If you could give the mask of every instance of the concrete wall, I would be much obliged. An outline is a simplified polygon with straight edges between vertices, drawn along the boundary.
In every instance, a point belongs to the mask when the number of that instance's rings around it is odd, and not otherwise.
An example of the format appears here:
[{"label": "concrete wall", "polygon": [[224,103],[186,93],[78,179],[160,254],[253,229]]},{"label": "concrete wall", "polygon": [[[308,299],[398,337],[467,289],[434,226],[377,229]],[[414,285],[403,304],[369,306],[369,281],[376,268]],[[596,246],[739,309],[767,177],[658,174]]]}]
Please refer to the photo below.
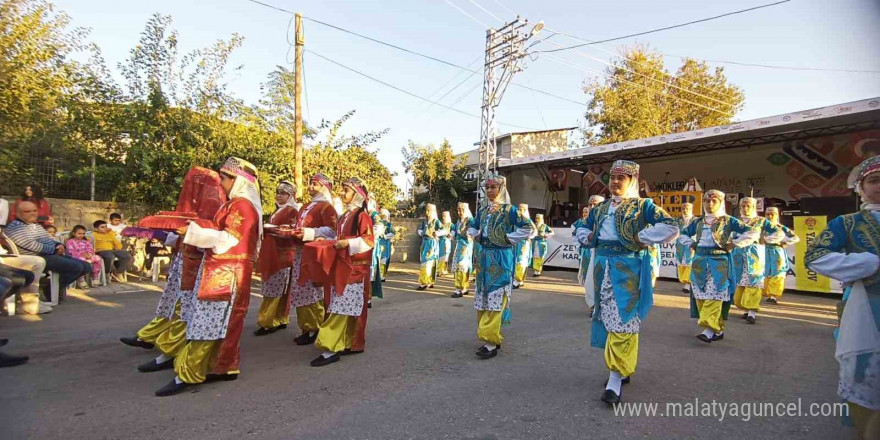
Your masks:
[{"label": "concrete wall", "polygon": [[[79,223],[90,229],[93,222],[100,219],[108,220],[110,214],[114,212],[121,213],[127,224],[132,224],[147,213],[145,209],[121,203],[102,201],[92,201],[65,199],[47,198],[52,210],[55,225],[62,231],[68,230]],[[3,196],[10,204],[10,208],[17,197],[13,196]]]},{"label": "concrete wall", "polygon": [[418,228],[421,223],[421,219],[399,218],[392,218],[392,224],[396,227],[407,227],[407,235],[403,240],[394,244],[394,253],[392,256],[392,262],[401,262],[404,253],[406,253],[408,262],[419,262],[419,252],[421,241],[417,233]]}]

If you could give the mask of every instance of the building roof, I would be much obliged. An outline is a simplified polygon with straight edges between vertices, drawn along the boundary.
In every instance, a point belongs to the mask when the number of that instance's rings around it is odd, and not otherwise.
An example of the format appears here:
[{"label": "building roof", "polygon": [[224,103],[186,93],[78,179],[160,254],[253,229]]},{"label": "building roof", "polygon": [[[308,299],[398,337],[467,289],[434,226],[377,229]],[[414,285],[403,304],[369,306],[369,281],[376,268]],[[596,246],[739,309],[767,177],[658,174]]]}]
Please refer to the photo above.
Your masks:
[{"label": "building roof", "polygon": [[578,166],[609,162],[618,159],[639,159],[749,146],[871,129],[880,129],[880,97],[767,117],[726,125],[704,128],[686,132],[662,135],[648,138],[574,149],[553,153],[514,159],[498,158],[498,168],[509,170],[539,165]]}]

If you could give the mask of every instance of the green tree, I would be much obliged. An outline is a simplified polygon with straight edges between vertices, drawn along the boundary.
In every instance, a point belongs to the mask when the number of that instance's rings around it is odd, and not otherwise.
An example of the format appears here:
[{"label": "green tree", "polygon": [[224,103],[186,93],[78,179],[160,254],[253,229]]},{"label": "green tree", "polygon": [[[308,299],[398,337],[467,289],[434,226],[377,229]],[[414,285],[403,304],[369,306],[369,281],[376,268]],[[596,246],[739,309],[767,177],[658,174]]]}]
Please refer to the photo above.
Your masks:
[{"label": "green tree", "polygon": [[464,157],[456,159],[448,140],[444,140],[440,146],[415,144],[411,140],[406,148],[402,149],[404,159],[403,166],[407,172],[413,175],[413,183],[415,195],[415,205],[421,207],[428,203],[436,204],[439,211],[447,210],[454,211],[458,202],[464,200],[464,197],[475,189],[475,183],[464,180],[467,170]]},{"label": "green tree", "polygon": [[728,124],[743,105],[744,95],[738,87],[729,83],[721,67],[711,70],[706,63],[686,58],[676,74],[671,74],[664,69],[663,55],[642,46],[622,50],[621,59],[615,61],[606,70],[607,77],[603,80],[594,79],[585,84],[584,91],[589,97],[586,119],[588,128],[584,135],[588,144],[604,144],[691,130],[702,127]]}]

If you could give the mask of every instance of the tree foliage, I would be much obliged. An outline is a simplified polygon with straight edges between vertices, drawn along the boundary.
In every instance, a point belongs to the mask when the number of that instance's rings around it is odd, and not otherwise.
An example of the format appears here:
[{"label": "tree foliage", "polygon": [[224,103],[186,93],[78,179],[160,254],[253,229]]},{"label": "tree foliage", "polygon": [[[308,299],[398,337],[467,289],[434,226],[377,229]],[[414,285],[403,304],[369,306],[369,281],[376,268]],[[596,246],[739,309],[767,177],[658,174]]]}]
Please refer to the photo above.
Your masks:
[{"label": "tree foliage", "polygon": [[607,77],[601,81],[595,79],[585,84],[584,89],[589,98],[586,119],[588,126],[585,138],[589,144],[603,144],[692,130],[702,127],[728,124],[743,105],[744,93],[736,86],[728,83],[722,67],[711,70],[707,63],[685,58],[682,65],[674,75],[664,69],[663,55],[640,45],[623,50],[620,60],[616,60],[606,70]]},{"label": "tree foliage", "polygon": [[[275,185],[282,179],[293,179],[294,99],[295,75],[279,65],[262,86],[263,98],[249,106],[229,93],[226,78],[241,66],[230,66],[231,56],[244,40],[237,33],[210,46],[183,54],[179,53],[179,34],[171,28],[172,18],[157,13],[148,20],[136,46],[130,50],[128,58],[117,66],[123,85],[116,83],[97,46],[86,43],[87,32],[67,29],[71,19],[43,0],[6,0],[0,3],[0,142],[4,164],[0,176],[5,181],[24,185],[36,172],[21,160],[26,153],[32,162],[56,161],[65,165],[54,172],[72,179],[86,177],[94,170],[98,185],[108,189],[107,196],[153,209],[173,207],[185,172],[194,165],[216,168],[229,156],[238,156],[253,162],[259,169],[265,211],[273,210]],[[342,125],[355,114],[353,110],[334,121],[322,121],[314,130],[306,126],[303,134],[317,145],[304,151],[304,177],[322,170],[339,181],[357,174],[368,181],[382,205],[393,206],[398,191],[392,182],[393,174],[379,162],[376,151],[371,148],[388,130],[342,136]],[[89,55],[86,63],[71,61],[71,55],[82,52]]]},{"label": "tree foliage", "polygon": [[421,207],[428,203],[436,204],[439,211],[447,210],[454,211],[458,202],[465,201],[465,197],[474,191],[476,186],[474,182],[470,182],[465,179],[467,172],[464,157],[456,158],[448,141],[444,139],[440,146],[415,144],[412,140],[402,151],[404,158],[403,166],[407,172],[413,174],[414,200],[414,207]]}]

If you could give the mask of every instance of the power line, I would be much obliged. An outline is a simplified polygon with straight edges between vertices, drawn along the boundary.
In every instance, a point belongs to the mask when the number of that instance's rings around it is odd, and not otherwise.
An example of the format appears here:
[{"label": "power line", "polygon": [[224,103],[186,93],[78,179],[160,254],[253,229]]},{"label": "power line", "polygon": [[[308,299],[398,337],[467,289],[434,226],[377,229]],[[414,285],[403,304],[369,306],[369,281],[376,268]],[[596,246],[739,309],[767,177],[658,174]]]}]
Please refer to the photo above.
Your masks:
[{"label": "power line", "polygon": [[542,51],[538,52],[548,53],[568,50],[585,46],[609,42],[668,30],[687,26],[747,12],[786,3],[792,0],[783,0],[773,3],[765,4],[754,7],[731,12],[719,15],[683,23],[645,31],[591,42],[560,48]]},{"label": "power line", "polygon": [[449,0],[443,0],[448,4],[481,26],[487,29],[491,27],[487,24],[476,18]]},{"label": "power line", "polygon": [[[389,47],[420,57],[434,61],[448,66],[457,68],[472,73],[482,73],[478,70],[475,70],[470,68],[415,51],[390,43],[380,40],[334,25],[310,17],[302,16],[305,20],[346,33]],[[574,100],[538,89],[536,89],[520,84],[512,83],[512,85],[532,91],[581,106],[585,106],[585,103]],[[294,12],[266,4],[257,0],[245,0],[250,2],[268,7],[285,13],[294,14]]]},{"label": "power line", "polygon": [[880,73],[880,70],[843,69],[818,68],[810,67],[784,66],[770,65],[754,63],[748,63],[733,61],[702,59],[671,54],[663,54],[665,55],[681,59],[692,59],[705,62],[743,66],[785,70],[806,71],[838,72],[847,73],[865,73],[876,74]]},{"label": "power line", "polygon": [[[606,65],[617,69],[621,69],[636,75],[661,84],[704,98],[719,104],[733,107],[733,104],[687,89],[683,88],[669,81],[660,80],[628,68],[624,65],[615,65],[606,61],[591,56],[579,51],[574,52],[580,56]],[[674,77],[661,69],[658,68],[654,70],[675,79]],[[550,44],[557,47],[562,47],[561,45],[551,42],[547,42]]]},{"label": "power line", "polygon": [[481,6],[480,4],[473,0],[468,0],[469,2],[490,16],[496,20],[501,22],[503,23],[504,21],[496,15],[487,9]]},{"label": "power line", "polygon": [[[423,97],[391,84],[366,74],[357,69],[350,67],[331,59],[311,50],[305,49],[305,51],[325,60],[342,68],[361,76],[415,98],[447,109],[461,114],[477,118],[481,118],[481,116],[463,111]],[[536,128],[527,127],[499,122],[499,124],[507,125],[513,127],[534,131]]]},{"label": "power line", "polygon": [[674,96],[665,91],[654,92],[646,86],[623,78],[618,78],[596,70],[562,59],[552,55],[544,55],[549,59],[558,63],[583,71],[600,75],[612,80],[624,82],[631,85],[642,88],[651,92],[665,95],[671,99],[680,101],[711,111],[725,115],[729,114],[720,110],[697,103],[684,98]]},{"label": "power line", "polygon": [[[820,71],[850,73],[866,73],[873,74],[880,73],[880,70],[850,69],[838,69],[807,67],[785,66],[771,65],[756,63],[750,63],[735,61],[704,59],[661,52],[658,52],[662,55],[682,59],[690,59],[701,62],[736,65],[740,66],[755,67],[784,70],[807,71]],[[593,48],[612,55],[619,58],[624,58],[620,54],[608,49],[602,48],[603,44],[585,39],[553,29],[545,27],[546,31],[551,32],[555,35],[561,35],[574,41],[594,44]],[[709,90],[714,90],[710,87],[695,83],[693,85]],[[633,60],[629,60],[640,65],[647,65]],[[667,73],[665,74],[673,76]]]}]

